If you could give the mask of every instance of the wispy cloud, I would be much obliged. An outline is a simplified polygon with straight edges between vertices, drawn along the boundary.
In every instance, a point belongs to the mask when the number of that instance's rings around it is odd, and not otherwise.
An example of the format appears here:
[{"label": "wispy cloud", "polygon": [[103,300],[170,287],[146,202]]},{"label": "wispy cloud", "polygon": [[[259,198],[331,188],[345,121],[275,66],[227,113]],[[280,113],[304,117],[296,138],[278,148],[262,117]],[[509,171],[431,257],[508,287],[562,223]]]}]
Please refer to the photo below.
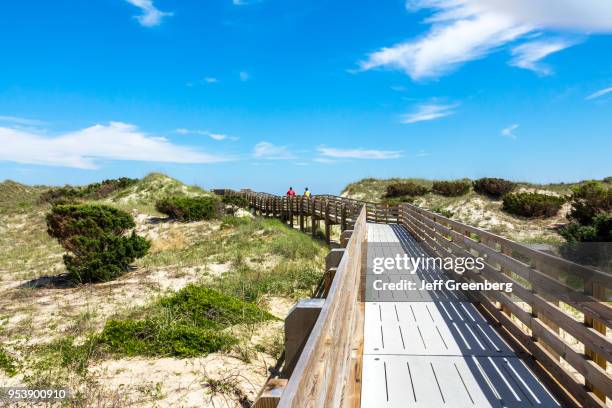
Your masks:
[{"label": "wispy cloud", "polygon": [[46,122],[34,119],[26,118],[11,116],[0,115],[0,122],[9,124],[25,126],[45,126]]},{"label": "wispy cloud", "polygon": [[173,144],[164,137],[158,137],[141,132],[135,126],[119,122],[112,122],[107,125],[96,125],[83,129],[53,137],[45,137],[39,134],[14,128],[0,127],[0,143],[3,147],[0,151],[0,160],[23,163],[86,169],[95,169],[99,160],[141,161],[179,163],[212,163],[231,160],[224,156],[206,153],[194,149]]},{"label": "wispy cloud", "polygon": [[539,61],[551,54],[562,50],[575,44],[576,43],[568,40],[560,39],[558,40],[544,40],[529,42],[513,48],[512,52],[513,58],[510,62],[510,65],[526,69],[531,70],[541,75],[550,75],[552,72],[551,68]]},{"label": "wispy cloud", "polygon": [[610,93],[612,93],[612,87],[609,87],[602,89],[593,93],[589,95],[585,98],[586,100],[590,100],[598,98],[606,95]]},{"label": "wispy cloud", "polygon": [[503,129],[502,129],[500,133],[502,136],[507,137],[512,139],[516,139],[516,134],[513,132],[521,125],[517,124],[513,124]]},{"label": "wispy cloud", "polygon": [[226,135],[226,134],[215,133],[205,130],[188,129],[184,128],[179,128],[175,130],[175,134],[176,133],[184,135],[188,135],[190,134],[195,135],[206,136],[219,141],[226,140],[230,140],[234,141],[239,139],[238,137]]},{"label": "wispy cloud", "polygon": [[141,25],[147,27],[151,27],[159,25],[162,21],[164,17],[168,17],[174,14],[171,12],[164,12],[155,7],[153,0],[125,0],[129,3],[137,7],[141,10],[142,14],[135,17]]},{"label": "wispy cloud", "polygon": [[295,155],[291,152],[287,146],[278,146],[266,141],[263,141],[256,144],[253,151],[253,156],[256,158],[270,160],[285,160],[294,159]]},{"label": "wispy cloud", "polygon": [[346,159],[371,159],[375,160],[396,159],[402,157],[402,151],[381,150],[367,149],[341,149],[322,146],[316,149],[323,158]]},{"label": "wispy cloud", "polygon": [[491,0],[407,0],[406,5],[411,12],[426,9],[433,10],[433,15],[424,22],[430,24],[430,30],[423,36],[380,49],[370,54],[366,60],[360,63],[361,69],[366,70],[382,67],[401,70],[415,80],[421,80],[438,77],[448,73],[465,63],[485,56],[516,40],[526,39],[531,35],[547,31],[559,33],[577,33],[586,35],[598,32],[612,32],[612,2],[597,0],[584,0],[579,2],[551,0],[515,0],[511,1]]},{"label": "wispy cloud", "polygon": [[239,72],[239,77],[242,82],[246,81],[250,79],[250,74],[246,71],[243,71]]},{"label": "wispy cloud", "polygon": [[416,157],[426,157],[430,155],[429,153],[423,150],[419,150],[415,156]]},{"label": "wispy cloud", "polygon": [[204,82],[211,84],[213,83],[217,83],[218,81],[218,79],[214,77],[205,77],[204,80]]},{"label": "wispy cloud", "polygon": [[425,121],[433,120],[451,115],[455,113],[455,109],[459,104],[442,104],[428,103],[419,105],[414,112],[401,115],[400,123],[410,124]]}]

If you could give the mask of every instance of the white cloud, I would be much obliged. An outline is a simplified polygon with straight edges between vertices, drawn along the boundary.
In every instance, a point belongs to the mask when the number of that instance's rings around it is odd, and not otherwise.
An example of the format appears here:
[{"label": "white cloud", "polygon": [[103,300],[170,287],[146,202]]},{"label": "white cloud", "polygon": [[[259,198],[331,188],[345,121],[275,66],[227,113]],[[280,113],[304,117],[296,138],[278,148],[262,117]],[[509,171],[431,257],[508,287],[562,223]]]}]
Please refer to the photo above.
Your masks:
[{"label": "white cloud", "polygon": [[519,126],[519,124],[513,124],[501,130],[500,134],[505,137],[507,137],[512,139],[516,139],[516,136],[514,132]]},{"label": "white cloud", "polygon": [[540,63],[542,59],[551,54],[569,47],[575,43],[565,40],[541,40],[522,44],[512,49],[513,58],[510,62],[510,65],[534,71],[542,75],[548,75],[552,73],[552,70],[544,64]]},{"label": "white cloud", "polygon": [[612,93],[612,87],[607,87],[609,88],[605,88],[593,93],[587,96],[585,99],[589,100],[598,98],[610,93]]},{"label": "white cloud", "polygon": [[342,149],[326,147],[322,146],[317,149],[320,155],[325,158],[346,159],[373,159],[378,160],[402,158],[402,151],[377,150],[369,149]]},{"label": "white cloud", "polygon": [[205,77],[204,80],[206,83],[217,83],[218,81],[218,79],[214,77]]},{"label": "white cloud", "polygon": [[8,123],[16,125],[29,126],[41,126],[47,123],[39,120],[19,117],[11,116],[0,115],[0,122]]},{"label": "white cloud", "polygon": [[245,71],[241,71],[239,74],[239,77],[242,82],[246,81],[250,79],[250,75],[249,73]]},{"label": "white cloud", "polygon": [[410,124],[423,121],[428,121],[448,116],[455,113],[454,109],[459,105],[457,104],[445,104],[447,105],[430,103],[419,105],[414,112],[405,114],[401,116],[401,123]]},{"label": "white cloud", "polygon": [[295,155],[290,151],[288,147],[275,145],[265,141],[263,141],[256,144],[253,152],[253,156],[257,158],[271,160],[285,160],[294,159]]},{"label": "white cloud", "polygon": [[112,122],[107,125],[96,125],[80,130],[53,137],[44,137],[39,134],[12,128],[0,127],[0,143],[3,147],[0,151],[0,160],[22,163],[86,169],[95,169],[97,160],[114,160],[182,163],[213,163],[229,160],[229,158],[201,152],[191,148],[176,145],[169,142],[166,138],[151,136],[138,130],[135,126],[119,122]]},{"label": "white cloud", "polygon": [[161,11],[154,6],[153,0],[125,0],[129,3],[139,8],[142,12],[142,14],[135,17],[142,26],[149,27],[160,25],[164,17],[172,16],[174,14],[171,12],[165,12]]},{"label": "white cloud", "polygon": [[312,160],[319,163],[327,164],[331,164],[336,163],[339,161],[337,160],[330,159],[328,158],[318,157]]},{"label": "white cloud", "polygon": [[417,157],[425,157],[429,156],[429,153],[425,152],[427,151],[421,150],[414,156]]},{"label": "white cloud", "polygon": [[226,135],[226,134],[215,133],[205,130],[188,129],[184,128],[178,128],[174,132],[183,135],[190,135],[188,134],[196,135],[207,136],[215,140],[221,141],[224,140],[230,140],[234,141],[239,139],[238,137]]},{"label": "white cloud", "polygon": [[384,67],[402,70],[415,80],[439,77],[453,70],[463,63],[482,57],[502,46],[531,34],[547,31],[565,32],[589,34],[597,32],[612,32],[612,2],[604,0],[563,1],[552,0],[410,0],[406,4],[409,10],[431,9],[435,13],[425,22],[431,24],[430,30],[422,37],[381,49],[369,55],[368,59],[360,64],[363,70]]}]

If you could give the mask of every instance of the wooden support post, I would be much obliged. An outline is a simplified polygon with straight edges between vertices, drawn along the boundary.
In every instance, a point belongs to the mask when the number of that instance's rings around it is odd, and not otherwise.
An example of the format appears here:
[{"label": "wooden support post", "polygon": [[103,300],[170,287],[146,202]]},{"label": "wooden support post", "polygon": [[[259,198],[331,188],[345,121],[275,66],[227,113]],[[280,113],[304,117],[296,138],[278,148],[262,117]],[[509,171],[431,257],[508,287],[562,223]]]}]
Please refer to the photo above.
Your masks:
[{"label": "wooden support post", "polygon": [[254,402],[253,408],[275,408],[277,407],[283,392],[287,384],[288,380],[280,378],[270,378],[264,386],[257,398],[255,404]]},{"label": "wooden support post", "polygon": [[302,195],[299,199],[299,215],[300,231],[304,232],[305,231],[304,220],[304,207],[303,209],[304,198]]},{"label": "wooden support post", "polygon": [[[593,297],[598,300],[605,301],[605,288],[596,284],[591,280],[584,282],[584,293]],[[590,349],[585,345],[584,351],[586,356],[602,368],[605,373],[607,369],[607,360]],[[602,322],[585,315],[584,318],[584,322],[586,327],[592,328],[596,331],[606,336],[606,325]],[[606,404],[606,395],[603,391],[596,388],[585,377],[585,387],[603,401],[604,405]]]},{"label": "wooden support post", "polygon": [[325,272],[324,279],[324,286],[323,291],[322,298],[327,298],[332,283],[334,278],[337,271],[337,267],[332,267]]},{"label": "wooden support post", "polygon": [[327,244],[330,244],[331,238],[331,224],[329,216],[329,202],[326,202],[325,207],[325,239]]},{"label": "wooden support post", "polygon": [[341,232],[344,232],[347,228],[347,212],[345,204],[342,204],[341,211]]},{"label": "wooden support post", "polygon": [[316,237],[317,223],[315,212],[315,203],[313,199],[312,203],[311,212],[311,234],[314,239],[315,235]]},{"label": "wooden support post", "polygon": [[282,377],[289,378],[297,362],[305,344],[325,302],[325,299],[305,299],[299,301],[290,311],[285,320],[285,364],[283,368]]},{"label": "wooden support post", "polygon": [[288,197],[288,207],[289,225],[292,229],[293,227],[293,208],[294,198],[292,197]]},{"label": "wooden support post", "polygon": [[341,234],[340,243],[343,248],[346,248],[347,245],[353,232],[353,230],[351,230],[345,229]]}]

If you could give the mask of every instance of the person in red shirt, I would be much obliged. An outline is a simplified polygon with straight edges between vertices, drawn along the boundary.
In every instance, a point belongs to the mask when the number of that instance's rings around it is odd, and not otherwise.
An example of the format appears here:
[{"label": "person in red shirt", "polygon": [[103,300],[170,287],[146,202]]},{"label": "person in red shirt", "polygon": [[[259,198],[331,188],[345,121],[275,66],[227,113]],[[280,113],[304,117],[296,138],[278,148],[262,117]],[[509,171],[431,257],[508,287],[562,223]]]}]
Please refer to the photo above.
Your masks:
[{"label": "person in red shirt", "polygon": [[289,187],[289,189],[286,194],[287,196],[291,197],[295,197],[296,195],[295,191],[291,188],[293,187]]}]

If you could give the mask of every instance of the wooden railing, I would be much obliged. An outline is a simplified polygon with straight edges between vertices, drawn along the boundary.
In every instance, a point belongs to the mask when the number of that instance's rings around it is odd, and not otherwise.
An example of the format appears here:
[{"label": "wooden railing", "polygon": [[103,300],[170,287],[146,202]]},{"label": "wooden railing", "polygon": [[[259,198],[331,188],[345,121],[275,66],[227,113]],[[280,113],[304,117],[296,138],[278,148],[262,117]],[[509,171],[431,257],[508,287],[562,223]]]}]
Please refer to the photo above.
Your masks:
[{"label": "wooden railing", "polygon": [[470,292],[483,312],[500,330],[555,394],[564,400],[566,406],[606,407],[612,397],[612,377],[607,367],[612,360],[612,310],[610,306],[612,287],[611,275],[528,247],[488,232],[458,222],[409,204],[396,206],[358,201],[335,196],[283,197],[249,191],[234,192],[225,189],[225,194],[239,194],[248,199],[251,207],[262,214],[281,218],[293,225],[295,216],[299,219],[300,227],[304,231],[304,217],[311,217],[313,234],[316,220],[325,220],[327,235],[331,224],[341,224],[343,229],[354,229],[341,261],[326,290],[327,298],[321,313],[282,395],[280,407],[345,406],[354,402],[355,395],[347,389],[350,384],[354,338],[360,335],[354,330],[359,324],[358,296],[360,285],[361,252],[366,240],[366,222],[400,223],[405,226],[431,255],[442,257],[482,257],[485,261],[483,271],[459,274],[450,270],[458,279],[473,282],[487,281],[513,284],[512,294],[497,291]]},{"label": "wooden railing", "polygon": [[341,260],[322,309],[282,395],[278,406],[283,408],[298,407],[339,407],[354,404],[353,398],[359,399],[359,392],[353,392],[351,379],[359,375],[353,371],[359,356],[355,349],[357,346],[355,341],[362,329],[358,294],[361,280],[362,252],[367,234],[365,207],[356,219],[353,232]]},{"label": "wooden railing", "polygon": [[553,389],[565,397],[566,403],[588,407],[604,407],[612,395],[612,378],[606,367],[612,360],[612,342],[606,331],[612,327],[612,309],[609,305],[612,276],[530,248],[490,233],[449,219],[409,204],[402,204],[399,213],[399,220],[432,255],[443,257],[481,257],[485,259],[485,268],[478,273],[468,271],[458,276],[468,281],[481,282],[485,280],[513,284],[513,295],[500,292],[472,292],[484,311],[497,322],[502,330],[514,344],[534,360],[532,365]]}]

